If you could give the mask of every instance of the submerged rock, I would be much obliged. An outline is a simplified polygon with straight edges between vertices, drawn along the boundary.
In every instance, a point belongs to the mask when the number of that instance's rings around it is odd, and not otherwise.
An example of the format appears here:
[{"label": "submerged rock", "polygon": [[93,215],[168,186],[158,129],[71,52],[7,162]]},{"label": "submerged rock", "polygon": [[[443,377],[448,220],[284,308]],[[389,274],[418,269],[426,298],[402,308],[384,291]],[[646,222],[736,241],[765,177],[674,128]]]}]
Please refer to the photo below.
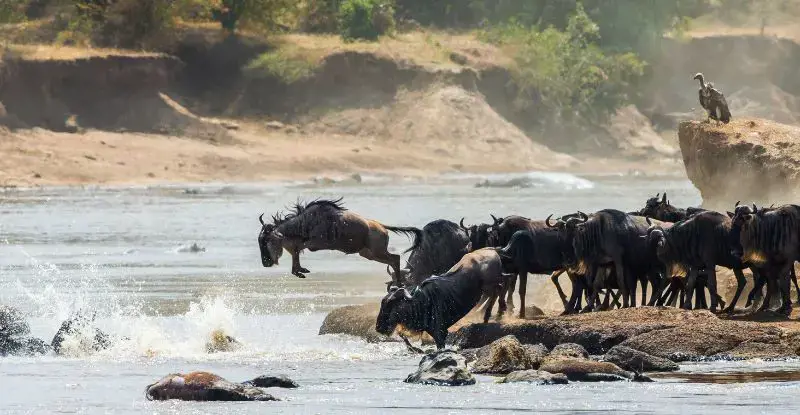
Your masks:
[{"label": "submerged rock", "polygon": [[64,321],[52,340],[51,345],[56,354],[79,354],[83,353],[88,354],[106,349],[111,346],[111,341],[109,335],[92,325],[94,317],[89,318],[84,314],[78,314]]},{"label": "submerged rock", "polygon": [[642,381],[652,381],[650,378],[633,372],[625,371],[615,364],[608,362],[600,362],[582,358],[557,356],[546,358],[542,363],[539,369],[551,373],[561,373],[567,376],[570,381],[608,381],[619,380]]},{"label": "submerged rock", "polygon": [[207,372],[193,372],[186,374],[177,373],[168,375],[146,388],[146,399],[151,400],[168,400],[172,399],[190,401],[277,401],[278,399],[258,388],[239,383],[231,382],[217,375]]},{"label": "submerged rock", "polygon": [[338,308],[331,311],[325,318],[319,330],[319,335],[330,334],[345,334],[357,336],[362,338],[369,342],[378,342],[388,340],[388,337],[378,333],[375,330],[375,324],[379,310],[380,304],[367,304],[363,305],[355,305]]},{"label": "submerged rock", "polygon": [[475,361],[472,368],[473,373],[486,374],[506,374],[515,371],[525,370],[534,368],[534,364],[527,351],[515,336],[509,335],[495,341],[489,345],[485,346],[477,351]]},{"label": "submerged rock", "polygon": [[43,340],[36,338],[30,336],[30,328],[22,313],[15,308],[8,306],[0,306],[0,356],[14,355],[23,356],[30,356],[47,353],[50,348]]},{"label": "submerged rock", "polygon": [[263,375],[249,381],[243,382],[243,384],[249,386],[253,386],[263,388],[271,388],[275,387],[284,388],[298,388],[299,386],[296,382],[289,378],[285,375],[273,376],[269,376]]},{"label": "submerged rock", "polygon": [[419,364],[418,370],[407,377],[403,382],[445,386],[454,386],[471,385],[476,383],[474,376],[467,370],[465,358],[457,353],[449,350],[446,350],[435,353],[429,354],[423,357]]},{"label": "submerged rock", "polygon": [[604,355],[603,360],[609,362],[613,363],[626,370],[641,372],[657,372],[674,371],[679,370],[679,366],[671,360],[651,355],[622,345],[619,345],[614,347]]},{"label": "submerged rock", "polygon": [[525,370],[521,371],[510,372],[508,375],[499,381],[499,383],[506,383],[525,382],[540,385],[563,384],[569,383],[567,376],[562,373],[553,374],[549,372],[538,370]]}]

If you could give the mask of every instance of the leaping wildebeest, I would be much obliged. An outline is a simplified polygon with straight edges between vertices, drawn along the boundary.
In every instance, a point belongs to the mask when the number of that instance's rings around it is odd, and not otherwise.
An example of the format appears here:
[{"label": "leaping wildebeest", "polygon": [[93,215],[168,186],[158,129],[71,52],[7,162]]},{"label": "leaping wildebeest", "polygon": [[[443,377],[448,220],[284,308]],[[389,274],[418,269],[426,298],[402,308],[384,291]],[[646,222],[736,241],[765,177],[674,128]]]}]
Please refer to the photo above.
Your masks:
[{"label": "leaping wildebeest", "polygon": [[299,255],[305,248],[312,252],[323,250],[334,250],[349,254],[357,253],[364,258],[386,264],[393,268],[395,275],[400,275],[400,256],[388,252],[388,231],[410,235],[414,234],[414,228],[386,226],[377,221],[365,218],[344,208],[340,200],[325,200],[319,199],[303,205],[296,203],[292,212],[284,216],[276,213],[272,223],[264,223],[263,214],[258,218],[262,226],[258,239],[263,267],[270,267],[277,264],[285,248],[292,256],[292,274],[300,278],[305,278],[304,273],[311,272],[300,264]]},{"label": "leaping wildebeest", "polygon": [[499,299],[499,318],[505,310],[505,301],[502,295],[504,281],[501,259],[495,248],[483,248],[467,254],[443,276],[433,276],[427,279],[411,293],[405,288],[392,287],[389,292],[382,300],[376,323],[376,332],[386,335],[391,335],[397,326],[401,325],[414,331],[429,333],[434,340],[438,350],[444,349],[448,328],[465,316],[480,303],[482,298],[489,297],[485,307],[484,322],[488,322],[494,302]]},{"label": "leaping wildebeest", "polygon": [[414,286],[418,285],[427,278],[433,275],[440,275],[446,272],[468,252],[470,242],[467,231],[457,224],[448,220],[440,219],[426,224],[421,230],[416,228],[407,228],[415,234],[412,246],[405,252],[410,252],[407,262],[406,268],[401,270],[399,276],[393,273],[388,265],[387,270],[393,281],[403,282],[405,286]]},{"label": "leaping wildebeest", "polygon": [[719,124],[721,122],[726,124],[730,122],[731,118],[731,114],[726,100],[723,94],[710,82],[705,82],[703,73],[697,73],[693,79],[700,81],[699,96],[699,101],[702,107],[707,113],[708,117],[707,122],[713,119]]}]

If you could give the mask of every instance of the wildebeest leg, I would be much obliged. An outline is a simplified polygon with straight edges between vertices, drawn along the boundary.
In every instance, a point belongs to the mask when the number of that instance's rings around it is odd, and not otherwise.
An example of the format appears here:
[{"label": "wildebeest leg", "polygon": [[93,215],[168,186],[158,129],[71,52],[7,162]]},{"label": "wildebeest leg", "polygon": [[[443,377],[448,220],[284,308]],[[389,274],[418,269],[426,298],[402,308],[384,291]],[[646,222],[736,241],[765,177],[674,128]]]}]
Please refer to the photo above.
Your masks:
[{"label": "wildebeest leg", "polygon": [[[525,319],[525,314],[526,300],[525,300],[527,288],[527,272],[519,273],[519,290],[520,304],[519,319]],[[509,292],[513,293],[513,289]]]},{"label": "wildebeest leg", "polygon": [[692,300],[697,280],[697,269],[692,266],[687,274],[685,291],[686,293],[682,303],[682,307],[687,310],[692,309]]},{"label": "wildebeest leg", "polygon": [[437,351],[441,351],[445,348],[447,335],[447,328],[441,328],[434,330],[434,332],[428,332],[434,340],[437,348]]},{"label": "wildebeest leg", "polygon": [[[507,299],[506,300],[509,308],[513,310],[514,306],[513,297],[517,282],[517,274],[513,274],[507,278],[506,283],[506,295]],[[522,274],[519,272],[520,279]]]},{"label": "wildebeest leg", "polygon": [[622,294],[623,304],[623,308],[627,308],[631,305],[629,304],[630,296],[626,279],[625,281],[626,274],[621,257],[616,257],[618,258],[614,258],[614,263],[616,268],[617,276],[617,280],[619,288]]},{"label": "wildebeest leg", "polygon": [[647,303],[646,298],[648,283],[649,282],[647,276],[643,276],[640,280],[642,288],[641,306],[645,306]]},{"label": "wildebeest leg", "polygon": [[742,292],[746,284],[746,280],[743,273],[741,268],[733,268],[733,272],[736,278],[737,282],[737,286],[735,294],[730,304],[724,311],[726,313],[731,313],[733,312]]},{"label": "wildebeest leg", "polygon": [[749,293],[747,298],[746,307],[750,307],[755,301],[757,296],[760,298],[763,294],[763,289],[767,282],[766,274],[755,268],[751,266],[751,271],[753,275],[754,285]]},{"label": "wildebeest leg", "polygon": [[652,290],[650,299],[647,303],[648,306],[663,305],[661,296],[667,283],[667,278],[662,278],[660,273],[656,271],[652,271],[650,275],[650,283]]},{"label": "wildebeest leg", "polygon": [[306,278],[305,273],[309,273],[310,271],[300,265],[299,254],[300,256],[300,250],[296,249],[291,249],[287,251],[289,251],[291,255],[292,261],[292,269],[291,273],[299,278]]},{"label": "wildebeest leg", "polygon": [[561,299],[563,305],[566,309],[567,303],[567,298],[558,281],[558,277],[566,271],[562,270],[564,269],[553,272],[551,275],[551,280],[556,287],[558,294]]},{"label": "wildebeest leg", "polygon": [[611,306],[610,307],[611,290],[606,289],[608,290],[605,290],[604,301],[603,299],[601,310],[609,310]]},{"label": "wildebeest leg", "polygon": [[776,312],[789,316],[792,310],[792,305],[790,293],[790,281],[791,275],[790,268],[793,268],[793,261],[790,261],[777,267],[776,266],[778,272],[777,276],[779,283],[779,288],[781,292],[782,304],[781,306]]},{"label": "wildebeest leg", "polygon": [[771,306],[772,299],[775,298],[775,293],[777,290],[777,285],[778,283],[775,274],[774,266],[769,266],[763,269],[766,276],[767,282],[766,281],[767,290],[766,295],[760,308],[759,307],[759,311],[764,311],[768,310]]},{"label": "wildebeest leg", "polygon": [[583,289],[584,283],[580,275],[575,275],[568,273],[572,283],[572,291],[569,299],[565,306],[564,313],[563,311],[562,315],[571,314],[578,311],[580,308],[580,302],[583,295],[584,287]]},{"label": "wildebeest leg", "polygon": [[618,290],[616,293],[612,292],[612,298],[611,307],[617,306],[615,307],[620,308],[621,308],[621,305],[619,301],[621,295]]},{"label": "wildebeest leg", "polygon": [[798,286],[798,282],[794,265],[794,263],[793,262],[790,268],[790,275],[796,291],[797,300],[797,304],[800,305],[800,286]]},{"label": "wildebeest leg", "polygon": [[695,297],[695,305],[694,309],[708,309],[708,305],[706,301],[705,290],[705,286],[697,280],[695,283],[694,295]]},{"label": "wildebeest leg", "polygon": [[710,310],[713,314],[717,312],[718,305],[718,300],[719,296],[717,291],[716,264],[706,264],[707,276],[707,287],[709,292],[710,302]]},{"label": "wildebeest leg", "polygon": [[487,324],[491,316],[491,311],[497,298],[498,297],[497,292],[493,292],[489,297],[486,304],[485,308],[483,322]]}]

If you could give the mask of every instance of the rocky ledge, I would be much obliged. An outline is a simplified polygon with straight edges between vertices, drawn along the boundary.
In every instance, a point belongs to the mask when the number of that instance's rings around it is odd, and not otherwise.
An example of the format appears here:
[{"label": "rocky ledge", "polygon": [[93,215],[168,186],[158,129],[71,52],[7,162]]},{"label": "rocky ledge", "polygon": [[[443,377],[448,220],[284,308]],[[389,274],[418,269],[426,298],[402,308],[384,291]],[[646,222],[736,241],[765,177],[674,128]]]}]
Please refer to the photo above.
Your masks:
[{"label": "rocky ledge", "polygon": [[[665,307],[640,307],[568,316],[549,317],[505,323],[456,324],[448,337],[448,343],[463,350],[480,348],[506,336],[513,335],[522,345],[540,345],[549,350],[566,343],[581,345],[590,355],[605,355],[607,361],[612,361],[622,367],[636,367],[639,371],[662,370],[675,370],[669,362],[712,360],[727,360],[796,358],[800,349],[800,324],[793,321],[770,323],[723,319],[705,310],[688,311]],[[359,310],[348,309],[347,316],[335,310],[330,314],[337,316],[336,331],[330,323],[321,333],[337,333],[354,335],[380,342],[365,329],[374,327],[375,315],[365,311],[371,306],[365,306]],[[536,369],[534,364],[524,364],[509,370]],[[534,353],[533,348],[528,346],[528,354]]]},{"label": "rocky ledge", "polygon": [[739,118],[726,125],[693,121],[682,122],[679,127],[679,141],[687,176],[701,192],[705,207],[722,211],[731,210],[737,200],[769,205],[773,203],[796,202],[800,187],[800,128],[762,119]]}]

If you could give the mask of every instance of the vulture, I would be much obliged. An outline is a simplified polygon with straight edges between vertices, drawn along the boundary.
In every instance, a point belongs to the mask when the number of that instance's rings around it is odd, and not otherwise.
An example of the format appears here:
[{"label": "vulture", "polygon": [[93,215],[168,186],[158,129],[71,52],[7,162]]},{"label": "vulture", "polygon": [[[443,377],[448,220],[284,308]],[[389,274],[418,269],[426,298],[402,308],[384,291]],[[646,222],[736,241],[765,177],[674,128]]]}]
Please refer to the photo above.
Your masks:
[{"label": "vulture", "polygon": [[697,73],[692,79],[699,80],[700,84],[699,93],[699,100],[701,105],[706,111],[709,118],[706,122],[710,122],[710,119],[717,121],[717,126],[721,122],[726,124],[730,122],[731,116],[726,100],[723,94],[713,86],[711,82],[705,82],[704,77],[702,73]]}]

